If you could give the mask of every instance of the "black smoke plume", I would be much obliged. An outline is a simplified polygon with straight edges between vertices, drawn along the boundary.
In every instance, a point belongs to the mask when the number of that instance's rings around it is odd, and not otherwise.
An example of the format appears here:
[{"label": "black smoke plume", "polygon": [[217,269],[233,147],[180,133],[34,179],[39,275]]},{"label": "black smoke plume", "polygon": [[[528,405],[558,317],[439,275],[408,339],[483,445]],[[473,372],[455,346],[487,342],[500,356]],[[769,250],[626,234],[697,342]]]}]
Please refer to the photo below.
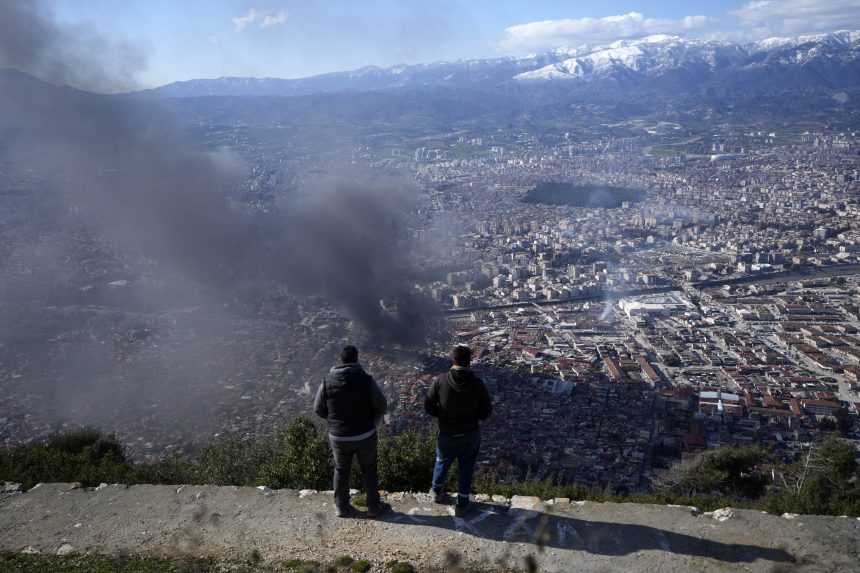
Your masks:
[{"label": "black smoke plume", "polygon": [[[244,175],[241,163],[194,150],[172,126],[170,113],[139,97],[98,95],[78,90],[114,91],[128,88],[144,59],[132,46],[114,46],[86,29],[71,30],[56,25],[36,2],[14,0],[3,3],[0,27],[0,67],[32,74],[50,84],[8,70],[0,74],[0,126],[6,142],[0,149],[0,157],[20,173],[30,170],[62,198],[62,205],[103,236],[111,248],[152,260],[151,274],[180,278],[211,296],[229,298],[237,285],[256,282],[282,285],[301,294],[320,295],[341,308],[377,339],[411,342],[422,340],[427,306],[411,291],[409,279],[411,243],[407,222],[415,190],[399,181],[341,169],[302,189],[273,212],[257,216],[232,204],[227,195],[241,184]],[[380,299],[397,300],[399,314],[384,312]],[[25,295],[33,295],[39,289],[23,288]]]}]

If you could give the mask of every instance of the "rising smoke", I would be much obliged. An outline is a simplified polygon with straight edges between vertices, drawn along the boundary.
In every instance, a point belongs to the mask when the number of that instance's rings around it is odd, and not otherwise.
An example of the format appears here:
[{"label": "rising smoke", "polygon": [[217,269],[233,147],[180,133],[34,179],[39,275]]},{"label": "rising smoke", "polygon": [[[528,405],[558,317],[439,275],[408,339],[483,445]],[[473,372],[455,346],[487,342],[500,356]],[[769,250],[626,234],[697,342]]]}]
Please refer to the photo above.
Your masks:
[{"label": "rising smoke", "polygon": [[[115,91],[128,88],[146,58],[130,46],[112,46],[90,30],[59,27],[37,4],[23,0],[4,1],[0,21],[0,67],[22,71],[56,85],[44,85],[27,76],[7,72],[0,75],[0,128],[13,136],[0,153],[9,164],[37,171],[75,213],[120,252],[135,253],[153,261],[152,272],[183,279],[223,298],[239,283],[276,282],[303,294],[323,295],[378,339],[411,342],[423,339],[422,320],[429,308],[413,294],[408,281],[410,245],[406,222],[415,190],[399,181],[341,170],[302,190],[275,213],[254,216],[231,205],[226,194],[240,184],[244,175],[241,163],[191,149],[171,124],[169,113],[139,98],[97,95],[76,90]],[[400,309],[399,316],[382,311],[379,299],[397,299]]]},{"label": "rising smoke", "polygon": [[[248,168],[227,153],[204,153],[191,146],[169,110],[152,100],[134,96],[93,94],[128,90],[146,58],[131,46],[113,45],[88,29],[59,26],[36,1],[10,0],[0,3],[0,371],[1,443],[44,435],[46,423],[96,424],[131,438],[159,429],[161,444],[247,427],[249,418],[262,431],[272,427],[272,418],[292,413],[280,405],[287,392],[315,382],[322,364],[334,358],[333,347],[319,351],[298,339],[294,296],[272,317],[256,302],[282,290],[306,300],[323,298],[360,326],[350,337],[339,325],[316,338],[331,345],[358,336],[380,343],[421,343],[432,308],[411,289],[413,243],[409,230],[417,190],[400,180],[342,166],[293,192],[267,213],[253,212],[236,200]],[[383,311],[379,299],[398,302],[399,314]],[[246,322],[249,299],[256,321]]]}]

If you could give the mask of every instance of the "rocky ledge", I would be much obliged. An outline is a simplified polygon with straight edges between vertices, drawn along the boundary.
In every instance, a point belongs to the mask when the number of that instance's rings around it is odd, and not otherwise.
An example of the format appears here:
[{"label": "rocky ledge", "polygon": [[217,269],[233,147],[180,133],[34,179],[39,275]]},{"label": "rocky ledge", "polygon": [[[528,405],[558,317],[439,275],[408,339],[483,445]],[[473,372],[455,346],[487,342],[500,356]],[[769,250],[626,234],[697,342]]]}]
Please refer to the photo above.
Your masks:
[{"label": "rocky ledge", "polygon": [[854,518],[795,515],[775,516],[756,511],[727,508],[704,513],[692,507],[602,503],[517,497],[478,496],[469,515],[455,518],[452,508],[433,504],[428,494],[394,493],[384,496],[392,510],[376,521],[362,517],[339,519],[334,516],[330,492],[208,486],[103,485],[97,488],[82,488],[77,484],[41,484],[24,493],[8,484],[0,494],[0,551],[63,554],[79,552],[234,558],[256,550],[265,560],[296,559],[331,560],[343,554],[378,562],[394,559],[408,561],[422,567],[444,568],[454,560],[481,571],[520,569],[529,561],[545,572],[746,571],[767,572],[860,571],[860,520]]}]

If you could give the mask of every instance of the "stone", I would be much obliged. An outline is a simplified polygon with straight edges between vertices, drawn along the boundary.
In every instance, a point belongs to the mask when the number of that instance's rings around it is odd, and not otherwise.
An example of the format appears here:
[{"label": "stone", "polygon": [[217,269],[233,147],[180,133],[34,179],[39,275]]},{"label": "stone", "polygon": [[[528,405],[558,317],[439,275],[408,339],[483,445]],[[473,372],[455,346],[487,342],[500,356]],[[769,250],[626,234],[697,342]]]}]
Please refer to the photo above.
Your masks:
[{"label": "stone", "polygon": [[387,495],[387,499],[391,501],[402,501],[406,495],[402,492],[396,492],[394,493],[390,493]]},{"label": "stone", "polygon": [[309,489],[303,489],[299,491],[299,497],[302,498],[317,494],[317,490]]},{"label": "stone", "polygon": [[4,482],[4,484],[0,493],[19,493],[21,490],[21,484],[19,483],[8,482]]},{"label": "stone", "polygon": [[[95,491],[100,491],[110,486],[106,483],[102,482],[95,488]],[[177,490],[177,493],[179,493],[179,490]]]},{"label": "stone", "polygon": [[792,520],[798,517],[798,514],[792,513],[785,513],[781,515],[783,518],[788,520]]},{"label": "stone", "polygon": [[351,488],[349,491],[349,495],[352,496],[356,495],[360,492],[359,491],[358,489]]},{"label": "stone", "polygon": [[263,485],[255,487],[257,490],[264,495],[270,495],[274,492],[267,486]]},{"label": "stone", "polygon": [[64,543],[57,549],[56,554],[58,556],[65,556],[70,554],[75,551],[74,547],[70,544]]},{"label": "stone", "polygon": [[570,498],[564,497],[560,497],[562,498],[555,498],[552,500],[555,505],[569,505],[571,502]]},{"label": "stone", "polygon": [[491,500],[492,498],[492,502],[502,504],[507,504],[509,501],[507,497],[499,495],[492,495]]},{"label": "stone", "polygon": [[543,504],[540,498],[535,496],[512,496],[511,501],[510,508],[515,509],[538,510],[542,509]]},{"label": "stone", "polygon": [[474,497],[475,502],[482,503],[490,502],[491,498],[489,495],[485,494],[476,494]]},{"label": "stone", "polygon": [[726,521],[734,517],[734,510],[730,507],[718,509],[711,513],[711,517],[716,520],[722,522]]},{"label": "stone", "polygon": [[41,552],[40,551],[32,546],[28,546],[20,552],[23,554],[38,554]]}]

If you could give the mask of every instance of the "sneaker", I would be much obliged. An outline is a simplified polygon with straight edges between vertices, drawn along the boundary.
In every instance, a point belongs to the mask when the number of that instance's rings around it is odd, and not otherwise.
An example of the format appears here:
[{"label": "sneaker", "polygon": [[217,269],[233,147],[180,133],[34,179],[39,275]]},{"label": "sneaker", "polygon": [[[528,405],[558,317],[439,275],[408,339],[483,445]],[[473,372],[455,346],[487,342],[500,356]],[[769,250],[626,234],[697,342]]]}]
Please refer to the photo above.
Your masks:
[{"label": "sneaker", "polygon": [[452,500],[451,496],[447,492],[443,491],[438,491],[431,489],[430,493],[433,497],[433,502],[437,504],[451,504]]},{"label": "sneaker", "polygon": [[380,502],[380,503],[373,505],[368,507],[366,514],[368,518],[374,519],[388,512],[390,508],[388,505]]},{"label": "sneaker", "polygon": [[336,506],[335,511],[337,518],[349,518],[355,516],[355,509],[349,504],[344,507]]}]

